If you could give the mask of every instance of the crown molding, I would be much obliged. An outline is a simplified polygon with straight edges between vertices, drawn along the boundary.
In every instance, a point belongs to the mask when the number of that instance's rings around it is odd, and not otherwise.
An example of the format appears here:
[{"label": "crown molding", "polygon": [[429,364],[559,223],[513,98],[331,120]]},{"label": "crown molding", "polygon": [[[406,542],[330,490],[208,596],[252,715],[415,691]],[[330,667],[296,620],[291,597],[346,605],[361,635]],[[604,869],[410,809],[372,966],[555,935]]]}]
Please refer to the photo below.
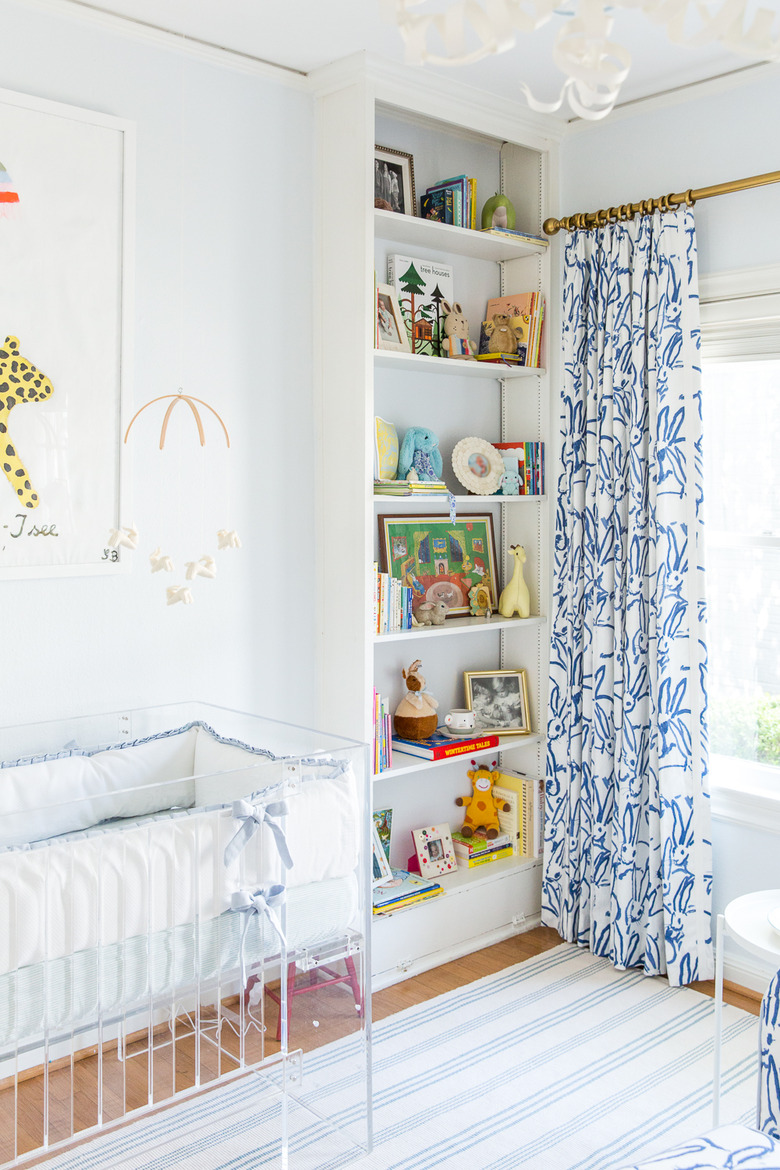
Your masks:
[{"label": "crown molding", "polygon": [[759,62],[713,78],[676,87],[649,97],[626,102],[618,106],[604,119],[597,121],[575,119],[567,123],[565,136],[598,131],[606,126],[660,110],[683,105],[690,102],[709,99],[754,84],[768,78],[780,76],[780,62]]},{"label": "crown molding", "polygon": [[763,266],[744,268],[709,274],[701,274],[699,278],[699,294],[701,303],[741,300],[745,298],[765,297],[780,293],[780,263]]},{"label": "crown molding", "polygon": [[205,63],[262,78],[301,92],[308,92],[307,76],[302,72],[268,62],[247,54],[184,35],[158,26],[121,15],[106,12],[82,0],[23,0],[26,7],[89,25],[141,43],[149,44],[190,57]]},{"label": "crown molding", "polygon": [[560,141],[567,133],[567,124],[563,119],[534,113],[523,104],[516,103],[418,67],[408,66],[362,52],[341,59],[309,74],[310,89],[318,97],[349,84],[368,83],[377,102],[404,111],[409,118],[438,119],[492,140],[503,139],[521,141],[529,147],[543,150]]}]

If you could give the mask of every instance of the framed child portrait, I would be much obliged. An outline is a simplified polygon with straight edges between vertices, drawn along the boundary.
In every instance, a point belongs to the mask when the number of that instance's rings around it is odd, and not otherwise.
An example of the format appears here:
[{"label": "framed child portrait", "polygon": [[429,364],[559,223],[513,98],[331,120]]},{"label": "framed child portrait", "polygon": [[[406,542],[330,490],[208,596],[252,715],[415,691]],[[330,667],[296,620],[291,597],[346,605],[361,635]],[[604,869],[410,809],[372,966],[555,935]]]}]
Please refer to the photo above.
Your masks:
[{"label": "framed child portrait", "polygon": [[411,353],[411,345],[395,291],[391,286],[378,283],[376,293],[376,348]]},{"label": "framed child portrait", "polygon": [[422,877],[431,878],[454,872],[457,867],[449,824],[445,823],[412,830],[416,856]]}]

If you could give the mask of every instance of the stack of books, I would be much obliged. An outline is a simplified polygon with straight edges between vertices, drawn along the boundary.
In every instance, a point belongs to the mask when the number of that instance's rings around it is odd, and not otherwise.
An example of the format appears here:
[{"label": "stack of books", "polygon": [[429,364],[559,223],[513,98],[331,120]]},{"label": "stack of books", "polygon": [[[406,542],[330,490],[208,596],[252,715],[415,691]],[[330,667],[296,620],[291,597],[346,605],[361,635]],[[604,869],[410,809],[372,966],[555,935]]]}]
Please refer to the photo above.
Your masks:
[{"label": "stack of books", "polygon": [[549,246],[549,238],[544,235],[539,235],[515,229],[496,227],[490,227],[492,228],[480,229],[483,234],[514,239],[525,242]]},{"label": "stack of books", "polygon": [[488,839],[484,832],[476,831],[472,837],[465,837],[459,832],[452,833],[453,847],[458,866],[471,869],[482,865],[513,856],[514,851],[512,842],[508,833],[502,832],[492,839]]},{"label": "stack of books", "polygon": [[[511,362],[528,367],[538,368],[540,364],[542,327],[544,318],[545,306],[544,296],[538,292],[528,292],[488,300],[485,319],[482,323],[477,359],[482,361]],[[496,353],[489,352],[490,328],[495,316],[510,318],[509,322],[516,341],[516,352]]]},{"label": "stack of books", "polygon": [[532,495],[543,495],[545,491],[545,447],[544,442],[510,442],[494,444],[501,453],[503,461],[508,472],[518,472],[520,485],[519,494]]},{"label": "stack of books", "polygon": [[421,198],[421,217],[457,226],[476,229],[476,179],[462,174],[439,182],[428,188]]},{"label": "stack of books", "polygon": [[401,479],[402,480],[374,480],[374,494],[390,496],[427,496],[446,495],[449,490],[443,481],[421,481]]},{"label": "stack of books", "polygon": [[407,906],[439,896],[443,891],[439,883],[401,869],[392,869],[393,880],[373,888],[373,914],[389,913]]},{"label": "stack of books", "polygon": [[378,775],[392,766],[391,723],[391,717],[389,709],[389,700],[381,696],[374,688],[373,695],[374,754],[374,774]]},{"label": "stack of books", "polygon": [[399,579],[379,571],[378,564],[374,562],[374,594],[373,598],[374,632],[378,634],[395,632],[412,629],[412,588],[403,586]]},{"label": "stack of books", "polygon": [[430,760],[446,759],[468,754],[482,749],[489,750],[499,745],[499,737],[495,734],[476,734],[467,738],[452,738],[444,728],[440,728],[426,740],[414,741],[393,736],[392,741],[393,747],[399,751],[411,755]]}]

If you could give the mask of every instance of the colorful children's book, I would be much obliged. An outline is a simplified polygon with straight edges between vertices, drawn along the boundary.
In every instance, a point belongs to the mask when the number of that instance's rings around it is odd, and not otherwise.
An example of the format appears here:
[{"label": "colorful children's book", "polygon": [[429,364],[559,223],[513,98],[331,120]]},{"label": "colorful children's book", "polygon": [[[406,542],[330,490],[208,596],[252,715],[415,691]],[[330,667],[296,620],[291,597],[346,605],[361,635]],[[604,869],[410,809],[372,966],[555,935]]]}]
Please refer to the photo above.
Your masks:
[{"label": "colorful children's book", "polygon": [[491,734],[479,735],[469,738],[453,738],[438,729],[430,738],[418,742],[393,736],[392,745],[397,751],[426,759],[434,760],[460,756],[479,750],[497,747],[499,742],[498,735]]},{"label": "colorful children's book", "polygon": [[396,477],[398,462],[399,447],[397,430],[394,424],[375,416],[375,427],[374,476],[375,480],[394,481]]},{"label": "colorful children's book", "polygon": [[444,334],[444,302],[453,303],[453,271],[451,266],[440,262],[394,254],[387,257],[387,281],[396,291],[413,353],[442,357]]},{"label": "colorful children's book", "polygon": [[456,858],[458,867],[471,869],[514,856],[512,846],[505,846],[499,849],[479,854],[469,858],[456,854]]},{"label": "colorful children's book", "polygon": [[373,891],[373,906],[375,910],[393,906],[397,907],[401,903],[409,900],[418,898],[422,895],[441,891],[441,887],[438,882],[410,873],[406,870],[400,869],[392,869],[393,880],[375,887]]}]

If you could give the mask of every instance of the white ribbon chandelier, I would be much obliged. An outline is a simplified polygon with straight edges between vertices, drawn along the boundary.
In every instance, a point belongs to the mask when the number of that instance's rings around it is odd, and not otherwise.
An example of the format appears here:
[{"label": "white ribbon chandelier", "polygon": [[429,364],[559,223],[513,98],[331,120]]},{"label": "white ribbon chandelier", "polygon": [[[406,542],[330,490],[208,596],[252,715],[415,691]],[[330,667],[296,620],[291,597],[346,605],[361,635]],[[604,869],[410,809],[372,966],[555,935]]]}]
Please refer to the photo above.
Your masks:
[{"label": "white ribbon chandelier", "polygon": [[[772,35],[777,13],[765,7],[756,8],[751,19],[746,10],[754,7],[750,0],[578,0],[562,11],[561,0],[452,0],[443,12],[422,14],[413,12],[427,0],[384,0],[404,39],[408,64],[465,65],[514,47],[518,34],[531,34],[554,16],[569,17],[556,34],[552,60],[567,77],[556,102],[538,102],[524,82],[519,85],[532,109],[541,112],[555,112],[567,100],[574,113],[589,120],[601,119],[613,109],[632,62],[626,48],[610,40],[614,11],[621,8],[642,10],[650,20],[664,27],[670,41],[694,48],[716,42],[728,50],[762,60],[780,58],[780,36]],[[431,36],[443,46],[444,53],[429,50]],[[576,14],[568,9],[576,3]]]}]

